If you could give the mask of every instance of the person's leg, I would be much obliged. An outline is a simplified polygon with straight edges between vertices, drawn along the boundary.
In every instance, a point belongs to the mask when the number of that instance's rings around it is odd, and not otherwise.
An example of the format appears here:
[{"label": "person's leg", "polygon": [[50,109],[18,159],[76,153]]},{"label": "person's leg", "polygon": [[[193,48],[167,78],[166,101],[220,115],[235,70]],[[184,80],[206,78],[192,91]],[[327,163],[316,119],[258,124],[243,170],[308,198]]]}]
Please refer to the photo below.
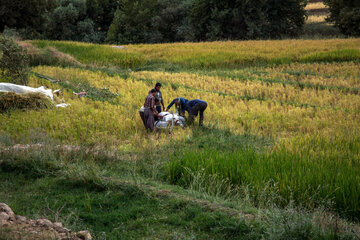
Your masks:
[{"label": "person's leg", "polygon": [[199,108],[200,113],[199,122],[199,126],[203,126],[204,115],[204,111],[205,111],[207,107],[207,103],[201,103],[200,107],[199,105],[200,110]]},{"label": "person's leg", "polygon": [[152,110],[148,109],[147,109],[145,113],[145,117],[146,115],[148,116],[146,120],[146,123],[148,130],[149,128],[152,133],[154,129],[154,114]]},{"label": "person's leg", "polygon": [[147,109],[144,111],[144,115],[145,125],[146,130],[148,130],[148,125],[149,113]]},{"label": "person's leg", "polygon": [[146,123],[145,119],[144,112],[139,112],[141,118],[145,128],[146,128]]},{"label": "person's leg", "polygon": [[199,104],[196,105],[192,107],[190,112],[189,113],[189,123],[191,126],[194,122],[195,120],[195,118],[198,114],[199,110]]}]

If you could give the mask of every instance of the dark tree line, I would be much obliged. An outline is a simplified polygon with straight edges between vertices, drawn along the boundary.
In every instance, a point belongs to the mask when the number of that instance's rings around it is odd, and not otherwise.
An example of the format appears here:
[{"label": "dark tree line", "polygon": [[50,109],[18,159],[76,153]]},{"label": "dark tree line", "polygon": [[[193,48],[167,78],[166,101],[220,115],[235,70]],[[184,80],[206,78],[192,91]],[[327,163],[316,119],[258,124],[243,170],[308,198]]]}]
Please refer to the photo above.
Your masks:
[{"label": "dark tree line", "polygon": [[[0,0],[0,31],[16,31],[22,38],[34,39],[70,40],[101,43],[149,43],[187,41],[203,41],[249,39],[262,39],[292,37],[299,35],[302,31],[305,19],[305,10],[306,0],[164,0]],[[347,34],[359,33],[359,5],[357,0],[325,0],[331,9],[331,19]]]},{"label": "dark tree line", "polygon": [[2,32],[7,29],[15,30],[21,37],[31,39],[35,38],[42,39],[65,40],[70,40],[90,42],[97,42],[99,43],[104,41],[109,27],[113,19],[114,13],[119,4],[118,1],[112,0],[0,0],[0,31]]},{"label": "dark tree line", "polygon": [[344,35],[360,36],[360,0],[324,0],[325,4],[329,6],[330,12],[330,16],[327,21],[333,22],[340,30]]},{"label": "dark tree line", "polygon": [[215,0],[123,0],[117,9],[106,39],[109,42],[133,43],[146,42],[198,41],[273,38],[278,38],[286,36],[296,36],[301,33],[305,18],[305,12],[304,8],[307,3],[303,0],[224,0],[221,1]]}]

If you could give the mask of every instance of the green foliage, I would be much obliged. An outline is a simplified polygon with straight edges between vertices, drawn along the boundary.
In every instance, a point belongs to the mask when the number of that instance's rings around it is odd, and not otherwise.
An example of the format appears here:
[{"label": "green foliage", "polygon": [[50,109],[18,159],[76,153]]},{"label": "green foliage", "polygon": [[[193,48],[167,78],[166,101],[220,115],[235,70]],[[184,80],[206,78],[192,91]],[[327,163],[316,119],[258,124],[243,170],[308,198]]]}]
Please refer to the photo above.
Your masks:
[{"label": "green foliage", "polygon": [[234,39],[244,39],[257,38],[261,36],[263,22],[266,23],[264,14],[261,10],[262,5],[262,1],[219,1],[213,0],[209,1],[205,0],[195,0],[190,16],[190,22],[195,32],[196,40],[204,41],[209,40]]},{"label": "green foliage", "polygon": [[111,24],[114,17],[114,13],[118,5],[118,1],[114,0],[88,0],[86,1],[87,9],[87,17],[91,19],[95,24],[95,29],[100,32],[104,34],[108,31],[109,27]]},{"label": "green foliage", "polygon": [[87,17],[87,11],[86,0],[63,0],[59,2],[59,6],[51,13],[48,24],[46,30],[46,34],[47,38],[57,40],[73,40],[89,42],[101,42],[101,33],[95,32],[95,25],[93,21]]},{"label": "green foliage", "polygon": [[[360,144],[353,144],[358,142],[358,136],[345,136],[331,139],[313,138],[308,139],[309,144],[300,146],[301,142],[294,145],[301,150],[295,153],[282,147],[270,153],[262,153],[251,148],[241,147],[234,151],[220,151],[203,144],[198,146],[198,150],[185,151],[183,155],[170,157],[170,162],[166,163],[167,178],[173,183],[188,187],[196,180],[196,173],[203,172],[201,181],[213,180],[202,184],[210,188],[215,182],[228,181],[234,186],[254,186],[254,191],[251,193],[256,200],[269,182],[274,183],[267,194],[271,192],[278,192],[281,197],[276,203],[281,205],[288,204],[294,198],[296,202],[311,208],[322,202],[323,205],[327,199],[333,200],[336,208],[347,212],[347,214],[356,217],[360,208],[358,200],[360,193],[360,187],[350,184],[358,179],[360,162],[356,155],[360,153]],[[319,149],[332,149],[332,154],[313,154]],[[342,162],[337,162],[341,155],[345,158]]]},{"label": "green foliage", "polygon": [[305,8],[307,1],[305,0],[266,0],[265,3],[264,10],[267,17],[268,22],[266,28],[267,35],[272,38],[285,37],[289,36],[294,37],[298,36],[302,31],[305,21]]},{"label": "green foliage", "polygon": [[274,1],[270,0],[264,1],[245,1],[241,0],[235,1],[219,1],[195,0],[190,16],[191,24],[195,31],[196,40],[210,40],[233,39],[244,39],[269,38],[267,37],[277,38],[283,36],[295,36],[299,34],[304,23],[304,1],[300,0]]},{"label": "green foliage", "polygon": [[159,34],[153,26],[153,19],[156,15],[157,5],[157,0],[139,0],[135,1],[129,0],[125,0],[121,2],[120,7],[116,10],[113,22],[110,27],[108,32],[106,41],[112,43],[131,43],[152,42],[156,42],[162,39],[157,36]]},{"label": "green foliage", "polygon": [[325,4],[329,6],[330,14],[328,21],[333,22],[340,30],[344,34],[354,36],[360,36],[360,2],[352,0],[324,0]]},{"label": "green foliage", "polygon": [[[15,213],[33,219],[44,217],[57,222],[62,222],[64,226],[75,231],[88,229],[95,239],[162,239],[180,238],[185,239],[337,239],[353,239],[348,230],[337,231],[331,225],[338,225],[337,219],[324,218],[325,215],[319,215],[289,206],[286,210],[270,208],[253,220],[249,219],[240,211],[236,207],[232,208],[191,197],[190,192],[183,191],[181,196],[174,191],[165,191],[157,190],[168,186],[155,182],[150,183],[156,188],[126,180],[121,181],[124,171],[119,171],[113,166],[124,161],[113,156],[105,158],[100,154],[93,154],[83,149],[73,151],[57,146],[53,143],[48,145],[41,142],[36,147],[23,150],[14,149],[0,152],[0,199],[11,207]],[[116,178],[105,178],[104,175],[110,172],[116,173]],[[317,222],[317,217],[321,222]]]},{"label": "green foliage", "polygon": [[25,50],[16,43],[13,39],[6,37],[0,36],[0,74],[1,80],[17,84],[26,85],[28,84],[28,75],[29,71],[28,62],[28,56]]},{"label": "green foliage", "polygon": [[[305,0],[258,0],[254,1],[242,0],[231,1],[199,0],[138,0],[134,1],[126,0],[121,1],[113,0],[56,0],[27,1],[24,6],[16,1],[2,0],[4,7],[0,8],[1,32],[5,27],[16,30],[21,37],[33,39],[71,40],[97,43],[105,41],[109,43],[149,43],[191,41],[206,41],[236,39],[278,38],[289,36],[296,36],[301,32],[305,16],[304,6]],[[346,21],[355,21],[353,16]]]},{"label": "green foliage", "polygon": [[107,42],[131,43],[150,42],[197,41],[205,41],[235,39],[239,39],[276,38],[284,36],[296,36],[301,32],[304,21],[304,12],[305,1],[301,0],[297,0],[277,1],[273,0],[261,1],[245,1],[241,0],[235,1],[195,0],[180,0],[174,1],[162,0],[158,1],[150,0],[143,0],[141,1],[123,1],[119,8],[115,14],[114,20],[108,32],[107,38]]},{"label": "green foliage", "polygon": [[5,27],[17,29],[24,29],[28,32],[27,36],[30,37],[30,34],[37,34],[42,32],[44,27],[44,23],[46,20],[46,16],[48,12],[52,10],[55,6],[57,0],[32,0],[22,1],[4,0],[0,0],[0,33],[5,29]]},{"label": "green foliage", "polygon": [[158,15],[153,20],[153,25],[157,30],[160,34],[161,37],[160,42],[169,42],[190,41],[194,39],[193,34],[194,36],[193,29],[189,26],[187,16],[192,5],[193,0],[158,0]]}]

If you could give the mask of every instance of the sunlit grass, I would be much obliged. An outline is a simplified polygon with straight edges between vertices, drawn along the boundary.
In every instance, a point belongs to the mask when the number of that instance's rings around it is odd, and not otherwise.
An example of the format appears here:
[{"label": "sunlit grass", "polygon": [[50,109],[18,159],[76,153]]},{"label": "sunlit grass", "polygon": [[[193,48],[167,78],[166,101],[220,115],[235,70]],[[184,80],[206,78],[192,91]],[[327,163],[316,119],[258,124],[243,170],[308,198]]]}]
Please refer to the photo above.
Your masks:
[{"label": "sunlit grass", "polygon": [[[57,84],[42,80],[31,74],[30,85],[35,87],[42,85],[54,89],[61,88],[64,101],[71,104],[70,108],[35,111],[17,111],[0,115],[0,134],[10,136],[20,142],[30,142],[32,132],[43,132],[61,144],[82,145],[92,148],[111,149],[122,153],[141,154],[150,149],[166,149],[167,145],[185,146],[185,150],[180,147],[159,160],[158,170],[168,181],[189,187],[194,173],[205,173],[205,179],[217,179],[231,182],[231,187],[251,185],[260,191],[272,180],[280,194],[287,202],[293,197],[297,203],[306,203],[306,199],[311,197],[315,206],[325,200],[333,199],[337,210],[353,217],[360,212],[358,201],[360,195],[358,171],[360,155],[359,139],[360,123],[360,52],[359,39],[333,39],[329,40],[299,40],[190,43],[139,45],[126,45],[126,50],[111,48],[111,46],[67,42],[33,41],[35,45],[42,47],[52,46],[71,55],[88,67],[67,68],[43,66],[34,67],[32,71],[62,81]],[[162,90],[166,106],[173,98],[202,99],[209,103],[205,115],[205,131],[218,131],[215,136],[206,135],[202,138],[193,138],[195,128],[175,129],[170,138],[167,134],[153,135],[147,134],[137,114],[148,92],[157,81],[163,84]],[[250,136],[267,139],[273,143],[265,146],[242,149],[240,145],[232,145],[234,140],[242,137],[247,141]],[[93,89],[89,98],[78,99],[71,91],[87,86]],[[111,94],[112,98],[101,98],[103,88]],[[235,149],[226,149],[227,144]],[[168,67],[171,71],[164,71]]]},{"label": "sunlit grass", "polygon": [[[136,68],[145,67],[153,69],[170,67],[198,69],[231,68],[259,65],[273,65],[287,63],[296,62],[305,55],[317,52],[325,52],[346,49],[359,49],[358,39],[332,39],[330,40],[290,40],[268,41],[246,41],[195,43],[153,44],[125,45],[126,50],[113,48],[107,45],[97,45],[84,43],[44,41],[31,41],[36,45],[42,47],[55,47],[59,50],[71,55],[81,62],[87,64],[94,64],[102,66],[116,66],[124,68]],[[337,61],[343,61],[341,58]]]}]

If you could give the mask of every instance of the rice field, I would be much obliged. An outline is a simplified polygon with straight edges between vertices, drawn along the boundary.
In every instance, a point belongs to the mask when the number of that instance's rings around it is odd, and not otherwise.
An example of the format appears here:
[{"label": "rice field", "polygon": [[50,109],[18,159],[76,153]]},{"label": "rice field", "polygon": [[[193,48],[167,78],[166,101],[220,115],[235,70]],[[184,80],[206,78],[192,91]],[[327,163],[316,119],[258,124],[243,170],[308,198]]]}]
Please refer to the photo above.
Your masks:
[{"label": "rice field", "polygon": [[[67,42],[33,41],[34,45],[42,48],[51,47],[72,56],[87,67],[35,66],[32,72],[60,80],[60,83],[51,83],[32,74],[30,78],[30,86],[45,86],[53,89],[62,88],[61,97],[72,106],[65,109],[52,109],[26,112],[18,110],[7,114],[0,114],[0,133],[22,141],[30,141],[33,131],[41,131],[64,144],[97,147],[140,155],[154,147],[160,150],[169,145],[181,145],[191,141],[196,128],[190,127],[183,130],[176,130],[170,138],[163,134],[158,138],[148,135],[143,128],[138,112],[148,91],[157,81],[163,84],[162,90],[166,106],[173,98],[202,99],[209,103],[205,115],[205,131],[219,130],[223,133],[211,140],[204,138],[178,149],[170,154],[160,154],[158,167],[162,174],[162,180],[188,188],[200,173],[206,186],[226,182],[233,189],[250,185],[255,196],[271,185],[270,191],[274,191],[281,199],[276,203],[283,204],[292,200],[299,204],[318,206],[328,201],[340,215],[358,219],[360,212],[360,50],[359,39],[334,39],[330,40],[301,40],[189,43],[149,45],[128,45],[124,51],[110,46]],[[233,142],[249,137],[266,141],[255,147],[250,142],[235,146]],[[87,98],[78,99],[71,91],[92,88],[94,92]],[[101,95],[105,90],[113,95]]]},{"label": "rice field", "polygon": [[326,8],[325,4],[322,2],[315,2],[311,3],[308,3],[305,8],[305,10],[321,9]]}]

